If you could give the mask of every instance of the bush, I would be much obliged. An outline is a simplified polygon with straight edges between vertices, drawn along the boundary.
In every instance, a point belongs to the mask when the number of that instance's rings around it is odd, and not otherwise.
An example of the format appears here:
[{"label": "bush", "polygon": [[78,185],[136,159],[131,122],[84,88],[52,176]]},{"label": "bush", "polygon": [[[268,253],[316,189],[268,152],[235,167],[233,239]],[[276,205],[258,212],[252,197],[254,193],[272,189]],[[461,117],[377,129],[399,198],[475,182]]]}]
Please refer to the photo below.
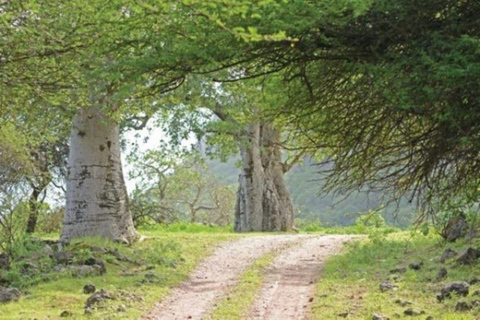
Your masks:
[{"label": "bush", "polygon": [[51,209],[47,207],[46,209],[39,212],[39,218],[36,231],[43,233],[49,233],[58,232],[61,230],[65,209],[64,207],[55,208],[51,208]]},{"label": "bush", "polygon": [[15,201],[10,199],[6,199],[0,203],[0,250],[11,256],[11,250],[17,246],[18,242],[22,242],[25,234],[27,217],[28,217],[28,207],[26,203]]},{"label": "bush", "polygon": [[385,220],[379,211],[371,210],[366,214],[363,214],[358,217],[355,222],[355,225],[362,227],[369,228],[384,228],[387,226]]},{"label": "bush", "polygon": [[324,229],[320,220],[320,219],[316,218],[318,219],[308,219],[310,220],[302,219],[295,219],[295,226],[300,230],[306,232],[316,232],[321,231]]}]

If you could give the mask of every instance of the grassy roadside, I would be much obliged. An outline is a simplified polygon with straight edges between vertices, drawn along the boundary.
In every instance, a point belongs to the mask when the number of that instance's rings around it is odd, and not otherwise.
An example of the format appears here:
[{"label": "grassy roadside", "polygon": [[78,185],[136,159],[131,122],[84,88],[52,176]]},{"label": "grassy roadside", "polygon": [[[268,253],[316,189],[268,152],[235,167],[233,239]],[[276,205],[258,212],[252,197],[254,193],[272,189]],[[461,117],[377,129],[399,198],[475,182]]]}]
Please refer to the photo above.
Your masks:
[{"label": "grassy roadside", "polygon": [[[475,307],[470,311],[459,312],[455,310],[455,305],[460,301],[473,302],[476,297],[471,295],[474,291],[480,289],[480,284],[470,285],[470,294],[467,298],[454,297],[442,303],[437,302],[436,296],[443,284],[452,281],[464,281],[480,276],[480,263],[468,266],[458,264],[453,259],[443,264],[438,261],[446,247],[452,248],[457,251],[468,246],[476,247],[473,243],[460,242],[446,246],[435,236],[425,236],[408,232],[397,232],[380,239],[368,239],[350,244],[343,254],[331,258],[327,261],[317,288],[315,303],[313,313],[315,319],[339,319],[344,317],[348,319],[371,319],[374,313],[382,315],[391,319],[405,317],[405,310],[410,308],[414,311],[421,313],[418,319],[427,319],[430,315],[434,319],[478,319],[480,314],[480,307]],[[381,292],[378,285],[384,281],[389,281],[393,284],[398,285],[398,289]],[[445,279],[437,280],[437,273],[441,267],[447,268],[448,274]],[[421,269],[416,271],[408,267],[410,263],[423,261]],[[401,267],[406,267],[406,272],[393,275],[390,270]],[[407,300],[412,305],[404,305]]]},{"label": "grassy roadside", "polygon": [[[72,244],[76,253],[87,256],[91,253],[89,248],[98,247],[110,250],[117,250],[121,255],[131,258],[133,262],[120,262],[110,255],[106,254],[99,257],[105,262],[108,272],[101,276],[75,277],[67,273],[57,273],[53,271],[39,278],[31,279],[19,272],[17,280],[24,294],[19,302],[0,305],[0,319],[59,319],[62,312],[68,310],[71,314],[70,319],[85,319],[84,310],[85,302],[89,295],[83,294],[82,289],[85,284],[93,284],[99,289],[109,290],[116,298],[101,304],[88,319],[136,319],[147,311],[158,301],[168,293],[169,289],[184,280],[199,261],[212,252],[212,248],[218,243],[240,237],[232,233],[224,233],[217,230],[200,230],[196,233],[180,232],[165,232],[165,230],[149,230],[140,232],[147,237],[146,241],[128,247],[98,239],[85,239]],[[11,279],[16,275],[9,274]]]}]

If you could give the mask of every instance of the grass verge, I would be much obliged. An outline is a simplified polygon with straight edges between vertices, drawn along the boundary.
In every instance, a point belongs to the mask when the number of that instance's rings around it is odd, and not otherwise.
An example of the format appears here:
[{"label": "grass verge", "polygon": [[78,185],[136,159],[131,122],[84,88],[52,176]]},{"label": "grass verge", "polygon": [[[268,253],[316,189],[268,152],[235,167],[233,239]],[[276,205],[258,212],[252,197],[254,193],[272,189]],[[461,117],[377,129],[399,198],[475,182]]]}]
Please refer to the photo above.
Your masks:
[{"label": "grass verge", "polygon": [[[59,319],[60,314],[64,311],[68,311],[72,314],[68,319],[85,319],[84,310],[85,302],[89,295],[82,294],[82,289],[85,284],[93,284],[99,289],[104,289],[113,293],[116,298],[99,306],[87,319],[137,319],[166,295],[171,288],[185,279],[197,263],[204,257],[210,254],[214,245],[220,242],[238,238],[238,235],[221,233],[200,233],[196,234],[182,233],[167,233],[155,230],[141,232],[148,237],[146,241],[127,247],[100,239],[84,239],[74,242],[69,248],[81,257],[92,255],[89,248],[96,247],[112,250],[118,250],[119,253],[132,259],[134,262],[120,262],[111,255],[103,254],[100,258],[106,263],[107,271],[104,275],[91,277],[75,277],[65,272],[57,273],[53,271],[41,277],[32,279],[18,270],[10,270],[7,276],[20,286],[24,294],[19,302],[0,305],[0,319]],[[126,312],[118,311],[120,306],[125,307]]]},{"label": "grass verge", "polygon": [[[374,313],[381,314],[391,319],[405,317],[405,311],[410,308],[420,313],[418,319],[427,319],[430,315],[434,319],[478,319],[480,314],[480,307],[475,307],[469,311],[459,312],[455,310],[455,305],[460,301],[472,302],[476,298],[472,293],[480,288],[479,284],[470,285],[470,296],[465,298],[459,297],[454,297],[442,303],[437,302],[436,297],[444,283],[452,281],[463,281],[480,277],[480,263],[466,266],[457,264],[453,259],[443,264],[439,262],[439,258],[445,248],[450,247],[457,251],[467,246],[476,246],[476,244],[462,242],[446,245],[436,236],[425,236],[408,232],[398,232],[389,235],[384,238],[368,239],[349,244],[344,253],[331,258],[327,261],[317,288],[315,303],[313,310],[314,319],[338,319],[342,317],[349,319],[371,319]],[[379,284],[384,281],[388,281],[398,286],[398,290],[390,290],[382,293],[379,289]],[[441,280],[437,279],[437,273],[444,266],[448,272],[447,277]],[[419,271],[409,268],[409,263],[421,261],[423,265]],[[406,267],[406,272],[395,275],[389,271],[401,267]],[[411,302],[411,305],[401,305],[401,302]]]}]

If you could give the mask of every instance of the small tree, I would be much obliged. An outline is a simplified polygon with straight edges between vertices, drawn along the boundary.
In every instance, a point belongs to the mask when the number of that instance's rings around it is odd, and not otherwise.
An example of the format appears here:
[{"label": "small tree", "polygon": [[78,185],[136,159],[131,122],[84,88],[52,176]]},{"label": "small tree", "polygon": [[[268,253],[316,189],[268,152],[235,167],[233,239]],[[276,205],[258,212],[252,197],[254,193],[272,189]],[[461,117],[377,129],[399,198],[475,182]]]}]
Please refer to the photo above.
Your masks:
[{"label": "small tree", "polygon": [[178,220],[187,220],[193,223],[208,223],[220,225],[227,225],[231,223],[233,218],[233,210],[235,199],[235,193],[231,188],[219,185],[209,172],[202,159],[197,153],[175,152],[164,150],[151,151],[140,157],[131,158],[137,168],[131,174],[132,178],[138,179],[138,185],[132,195],[132,209],[136,224],[152,221],[159,223],[168,223]]}]

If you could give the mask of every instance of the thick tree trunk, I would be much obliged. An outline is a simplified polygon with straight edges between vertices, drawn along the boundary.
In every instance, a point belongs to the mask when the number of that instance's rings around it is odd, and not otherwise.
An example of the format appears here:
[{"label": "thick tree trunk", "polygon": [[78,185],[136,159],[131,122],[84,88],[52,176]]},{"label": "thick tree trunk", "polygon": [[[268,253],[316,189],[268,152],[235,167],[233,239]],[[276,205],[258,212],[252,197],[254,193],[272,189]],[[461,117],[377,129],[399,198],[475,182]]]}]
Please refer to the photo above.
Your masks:
[{"label": "thick tree trunk", "polygon": [[100,236],[116,241],[130,243],[137,238],[132,217],[129,211],[127,194],[122,169],[120,146],[119,124],[104,115],[99,108],[81,109],[74,118],[71,139],[68,169],[66,210],[61,238],[62,243],[74,238],[88,236]]},{"label": "thick tree trunk", "polygon": [[293,208],[289,194],[284,181],[284,167],[281,161],[281,151],[279,145],[279,132],[267,125],[253,124],[246,129],[249,136],[248,143],[241,146],[242,170],[239,179],[239,186],[235,214],[235,231],[239,232],[258,231],[285,231],[293,227]]}]

